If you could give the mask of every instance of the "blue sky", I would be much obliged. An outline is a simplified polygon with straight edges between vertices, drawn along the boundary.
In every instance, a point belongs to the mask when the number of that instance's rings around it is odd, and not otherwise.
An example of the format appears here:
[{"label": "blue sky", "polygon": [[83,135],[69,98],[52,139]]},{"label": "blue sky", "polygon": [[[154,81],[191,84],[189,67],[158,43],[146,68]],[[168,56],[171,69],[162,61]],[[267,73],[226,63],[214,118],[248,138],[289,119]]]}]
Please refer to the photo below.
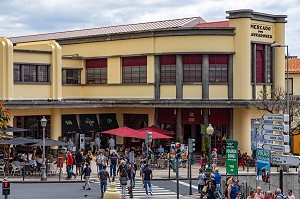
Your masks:
[{"label": "blue sky", "polygon": [[300,42],[299,38],[300,26],[298,22],[300,18],[300,0],[269,0],[267,1],[257,0],[165,0],[69,0],[0,0],[0,36],[8,37],[71,30],[116,25],[162,20],[178,18],[199,16],[208,21],[226,20],[226,10],[245,9],[251,9],[257,12],[262,12],[271,14],[288,15],[286,27],[286,44],[289,45],[289,54],[300,56]]}]

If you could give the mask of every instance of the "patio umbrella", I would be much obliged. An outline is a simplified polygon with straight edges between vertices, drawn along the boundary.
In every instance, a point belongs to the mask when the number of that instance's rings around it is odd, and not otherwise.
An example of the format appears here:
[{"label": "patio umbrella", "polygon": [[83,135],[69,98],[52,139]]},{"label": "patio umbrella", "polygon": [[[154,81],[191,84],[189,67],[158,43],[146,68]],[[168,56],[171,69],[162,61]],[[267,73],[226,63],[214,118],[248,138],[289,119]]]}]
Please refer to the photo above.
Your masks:
[{"label": "patio umbrella", "polygon": [[40,140],[35,139],[31,139],[22,137],[18,137],[14,138],[5,140],[0,140],[0,145],[20,145],[33,144],[38,142]]},{"label": "patio umbrella", "polygon": [[165,130],[161,128],[157,127],[153,125],[152,126],[140,129],[139,130],[139,131],[143,131],[146,130],[151,132],[155,132],[166,135],[172,135],[173,133],[173,132]]},{"label": "patio umbrella", "polygon": [[138,130],[140,131],[139,136],[138,138],[142,139],[146,139],[146,136],[147,132],[152,132],[152,139],[172,139],[173,137],[159,133],[154,131],[144,130]]},{"label": "patio umbrella", "polygon": [[101,132],[101,133],[106,134],[116,135],[122,137],[126,137],[139,138],[143,135],[139,135],[141,132],[137,130],[124,126],[125,127],[121,127],[119,128],[113,129],[106,131]]},{"label": "patio umbrella", "polygon": [[[45,141],[45,146],[67,146],[67,143],[56,140],[50,138],[46,138]],[[33,146],[43,146],[43,140],[39,140],[38,142],[32,145]]]},{"label": "patio umbrella", "polygon": [[2,133],[7,132],[17,132],[30,131],[29,129],[20,128],[16,127],[10,127],[10,126],[5,129],[2,129],[1,127],[0,132],[4,132]]}]

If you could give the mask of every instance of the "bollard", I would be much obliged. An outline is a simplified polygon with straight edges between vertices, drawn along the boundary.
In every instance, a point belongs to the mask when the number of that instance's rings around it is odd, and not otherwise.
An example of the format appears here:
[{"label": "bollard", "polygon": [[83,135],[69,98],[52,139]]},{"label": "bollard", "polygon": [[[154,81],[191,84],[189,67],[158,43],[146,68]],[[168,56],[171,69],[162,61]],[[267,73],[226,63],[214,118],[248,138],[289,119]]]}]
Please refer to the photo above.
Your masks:
[{"label": "bollard", "polygon": [[109,188],[105,191],[104,195],[104,199],[121,199],[121,193],[117,190],[116,185],[114,181],[113,180],[110,184]]}]

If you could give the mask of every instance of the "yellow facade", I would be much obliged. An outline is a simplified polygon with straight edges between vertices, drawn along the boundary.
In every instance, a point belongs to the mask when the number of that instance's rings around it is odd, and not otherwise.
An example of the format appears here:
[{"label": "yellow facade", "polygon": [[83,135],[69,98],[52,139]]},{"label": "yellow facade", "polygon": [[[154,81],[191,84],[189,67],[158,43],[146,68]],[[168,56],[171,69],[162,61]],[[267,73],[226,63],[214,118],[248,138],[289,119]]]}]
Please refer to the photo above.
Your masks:
[{"label": "yellow facade", "polygon": [[[211,27],[201,28],[201,22],[199,28],[182,26],[182,29],[152,30],[136,31],[94,36],[87,38],[59,38],[55,40],[16,42],[14,48],[10,39],[0,38],[0,99],[7,100],[28,100],[32,106],[16,107],[8,102],[8,106],[15,117],[41,115],[47,115],[51,117],[51,137],[57,139],[61,134],[63,115],[76,115],[77,120],[80,114],[95,114],[114,113],[120,126],[124,125],[124,114],[143,114],[148,115],[148,125],[157,124],[157,112],[162,108],[180,109],[184,112],[184,108],[201,109],[202,116],[204,123],[209,123],[209,109],[222,108],[232,110],[232,120],[229,126],[234,126],[226,134],[232,134],[231,138],[236,139],[239,143],[239,149],[250,153],[251,127],[251,119],[260,118],[263,113],[249,106],[250,101],[255,101],[261,90],[284,85],[284,60],[285,48],[275,48],[274,82],[255,85],[252,81],[253,64],[252,49],[253,44],[270,45],[274,42],[284,44],[285,38],[285,18],[246,10],[229,13],[228,27]],[[49,64],[49,82],[30,83],[14,82],[14,63],[29,64]],[[146,77],[146,82],[140,83],[123,83],[123,73],[122,58],[130,56],[147,56]],[[107,84],[89,84],[87,74],[86,59],[107,58]],[[201,57],[201,82],[192,82],[187,83],[183,81],[184,66],[182,57],[187,54],[195,54]],[[211,82],[209,75],[210,57],[214,55],[226,55],[228,59],[226,74],[227,82]],[[180,70],[176,75],[176,82],[171,82],[164,83],[158,75],[162,72],[160,66],[163,55],[176,55],[176,70]],[[62,84],[63,75],[62,71],[69,69],[80,69],[80,84]],[[116,142],[120,144],[125,140],[118,137]],[[243,17],[244,12],[254,17]],[[176,117],[176,122],[181,122],[180,117]],[[176,129],[182,131],[182,129],[177,124]],[[41,103],[34,104],[35,99]],[[220,71],[216,70],[216,77]]]}]

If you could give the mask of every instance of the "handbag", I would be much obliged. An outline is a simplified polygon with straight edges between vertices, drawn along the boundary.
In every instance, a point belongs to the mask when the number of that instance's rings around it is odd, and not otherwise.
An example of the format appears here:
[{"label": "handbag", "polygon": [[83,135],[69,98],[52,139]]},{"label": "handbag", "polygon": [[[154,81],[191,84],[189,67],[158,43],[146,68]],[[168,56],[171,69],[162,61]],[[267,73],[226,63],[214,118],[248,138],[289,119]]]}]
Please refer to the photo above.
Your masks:
[{"label": "handbag", "polygon": [[202,192],[207,192],[207,187],[209,186],[205,185],[202,190]]}]

